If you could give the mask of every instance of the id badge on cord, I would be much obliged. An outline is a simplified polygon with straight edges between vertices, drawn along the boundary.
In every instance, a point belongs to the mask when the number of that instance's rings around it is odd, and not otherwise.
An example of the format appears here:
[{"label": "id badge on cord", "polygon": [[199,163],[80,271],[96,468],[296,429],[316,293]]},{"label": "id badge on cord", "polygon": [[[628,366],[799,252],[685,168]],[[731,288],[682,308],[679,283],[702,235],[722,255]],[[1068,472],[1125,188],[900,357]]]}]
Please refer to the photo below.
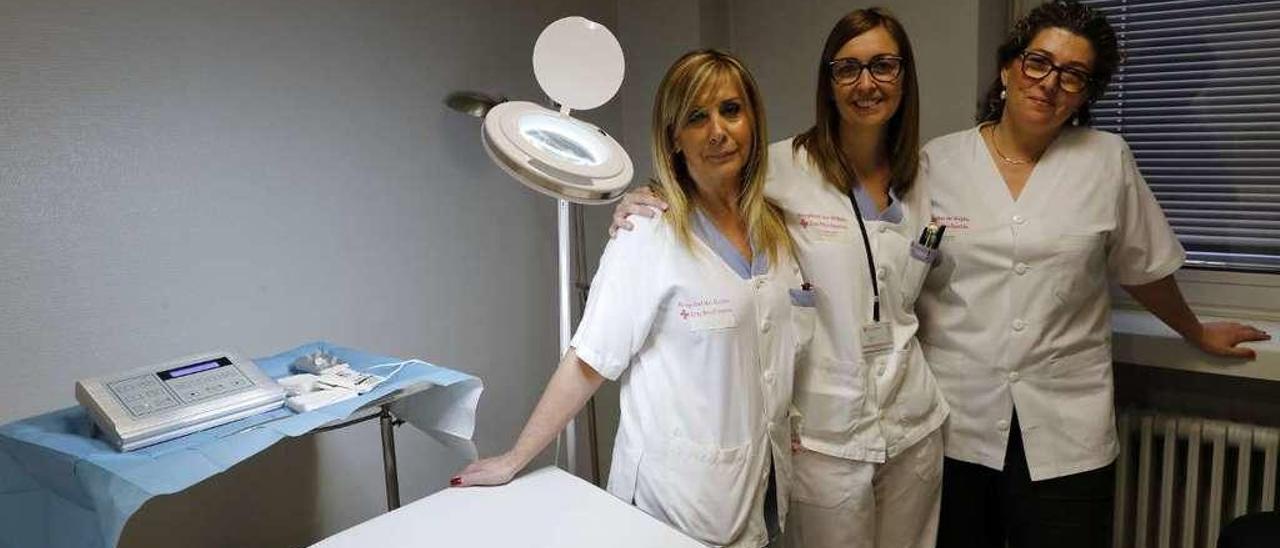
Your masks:
[{"label": "id badge on cord", "polygon": [[893,341],[890,323],[886,321],[879,321],[862,325],[861,332],[862,353],[865,362],[870,363],[874,358],[888,354],[893,349]]}]

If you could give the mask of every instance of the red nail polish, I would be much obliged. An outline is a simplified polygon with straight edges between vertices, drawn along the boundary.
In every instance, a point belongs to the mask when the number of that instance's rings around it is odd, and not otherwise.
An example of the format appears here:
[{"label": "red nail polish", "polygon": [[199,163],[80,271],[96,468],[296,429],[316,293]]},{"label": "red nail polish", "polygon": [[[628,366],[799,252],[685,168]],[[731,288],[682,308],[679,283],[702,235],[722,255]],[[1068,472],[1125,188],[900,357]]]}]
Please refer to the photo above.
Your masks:
[{"label": "red nail polish", "polygon": [[458,486],[462,484],[462,479],[459,477],[454,477],[450,479],[450,485],[453,486]]}]

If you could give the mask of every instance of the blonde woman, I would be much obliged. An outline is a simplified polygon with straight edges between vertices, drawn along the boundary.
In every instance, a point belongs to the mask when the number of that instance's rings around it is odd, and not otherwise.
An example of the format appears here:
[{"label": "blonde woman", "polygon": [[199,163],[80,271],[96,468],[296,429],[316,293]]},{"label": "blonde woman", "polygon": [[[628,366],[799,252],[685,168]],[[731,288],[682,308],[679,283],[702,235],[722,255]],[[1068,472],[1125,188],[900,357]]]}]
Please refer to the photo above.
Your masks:
[{"label": "blonde woman", "polygon": [[637,220],[634,230],[611,241],[603,254],[579,330],[513,449],[467,466],[452,483],[460,486],[505,483],[542,451],[605,379],[621,381],[621,411],[608,488],[611,493],[707,544],[756,548],[768,544],[786,513],[791,460],[789,415],[796,334],[792,321],[792,299],[805,300],[782,215],[763,199],[766,162],[764,116],[757,86],[738,59],[714,50],[687,53],[669,69],[657,92],[652,119],[652,149],[658,189],[670,208],[662,218]]}]

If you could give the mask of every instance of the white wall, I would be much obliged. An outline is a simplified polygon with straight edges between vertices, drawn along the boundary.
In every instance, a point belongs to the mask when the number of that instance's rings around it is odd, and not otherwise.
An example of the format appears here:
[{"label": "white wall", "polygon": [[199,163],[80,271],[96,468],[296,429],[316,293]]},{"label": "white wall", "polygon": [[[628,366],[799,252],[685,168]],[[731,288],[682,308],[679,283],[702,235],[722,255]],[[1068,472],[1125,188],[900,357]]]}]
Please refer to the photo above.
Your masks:
[{"label": "white wall", "polygon": [[[528,61],[532,43],[546,22],[575,13],[614,26],[618,12],[614,3],[589,1],[448,0],[8,0],[0,11],[0,327],[0,423],[70,405],[74,380],[225,345],[258,357],[318,338],[391,355],[416,356],[484,378],[477,442],[483,454],[502,450],[511,443],[557,361],[555,278],[554,202],[519,187],[489,162],[479,144],[478,121],[446,110],[440,100],[453,89],[474,89],[541,101]],[[146,506],[126,532],[124,545],[287,546],[305,543],[378,514],[384,505],[376,423],[286,443],[186,493]],[[408,501],[441,487],[461,463],[410,427],[399,430],[402,495]],[[620,108],[614,105],[586,116],[611,131],[621,126]],[[597,219],[586,235],[598,251],[603,231]]]}]

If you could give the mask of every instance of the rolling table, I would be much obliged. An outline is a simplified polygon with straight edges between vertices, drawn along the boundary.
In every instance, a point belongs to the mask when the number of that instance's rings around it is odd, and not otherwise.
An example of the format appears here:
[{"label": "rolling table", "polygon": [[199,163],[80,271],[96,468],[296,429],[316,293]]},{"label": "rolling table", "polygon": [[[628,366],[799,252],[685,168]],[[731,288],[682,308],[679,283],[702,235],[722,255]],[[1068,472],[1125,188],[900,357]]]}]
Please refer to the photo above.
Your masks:
[{"label": "rolling table", "polygon": [[[95,428],[84,409],[75,406],[0,426],[0,548],[114,547],[126,522],[146,501],[158,495],[176,493],[229,468],[287,437],[295,437],[379,418],[382,428],[382,444],[388,508],[399,506],[393,427],[403,419],[445,444],[475,454],[467,442],[473,432],[476,406],[483,386],[478,378],[425,363],[412,363],[367,394],[302,414],[281,408],[126,453],[120,452],[95,434]],[[317,341],[271,357],[253,360],[273,379],[288,374],[293,359],[320,350],[328,350],[357,369],[400,360]]]}]

